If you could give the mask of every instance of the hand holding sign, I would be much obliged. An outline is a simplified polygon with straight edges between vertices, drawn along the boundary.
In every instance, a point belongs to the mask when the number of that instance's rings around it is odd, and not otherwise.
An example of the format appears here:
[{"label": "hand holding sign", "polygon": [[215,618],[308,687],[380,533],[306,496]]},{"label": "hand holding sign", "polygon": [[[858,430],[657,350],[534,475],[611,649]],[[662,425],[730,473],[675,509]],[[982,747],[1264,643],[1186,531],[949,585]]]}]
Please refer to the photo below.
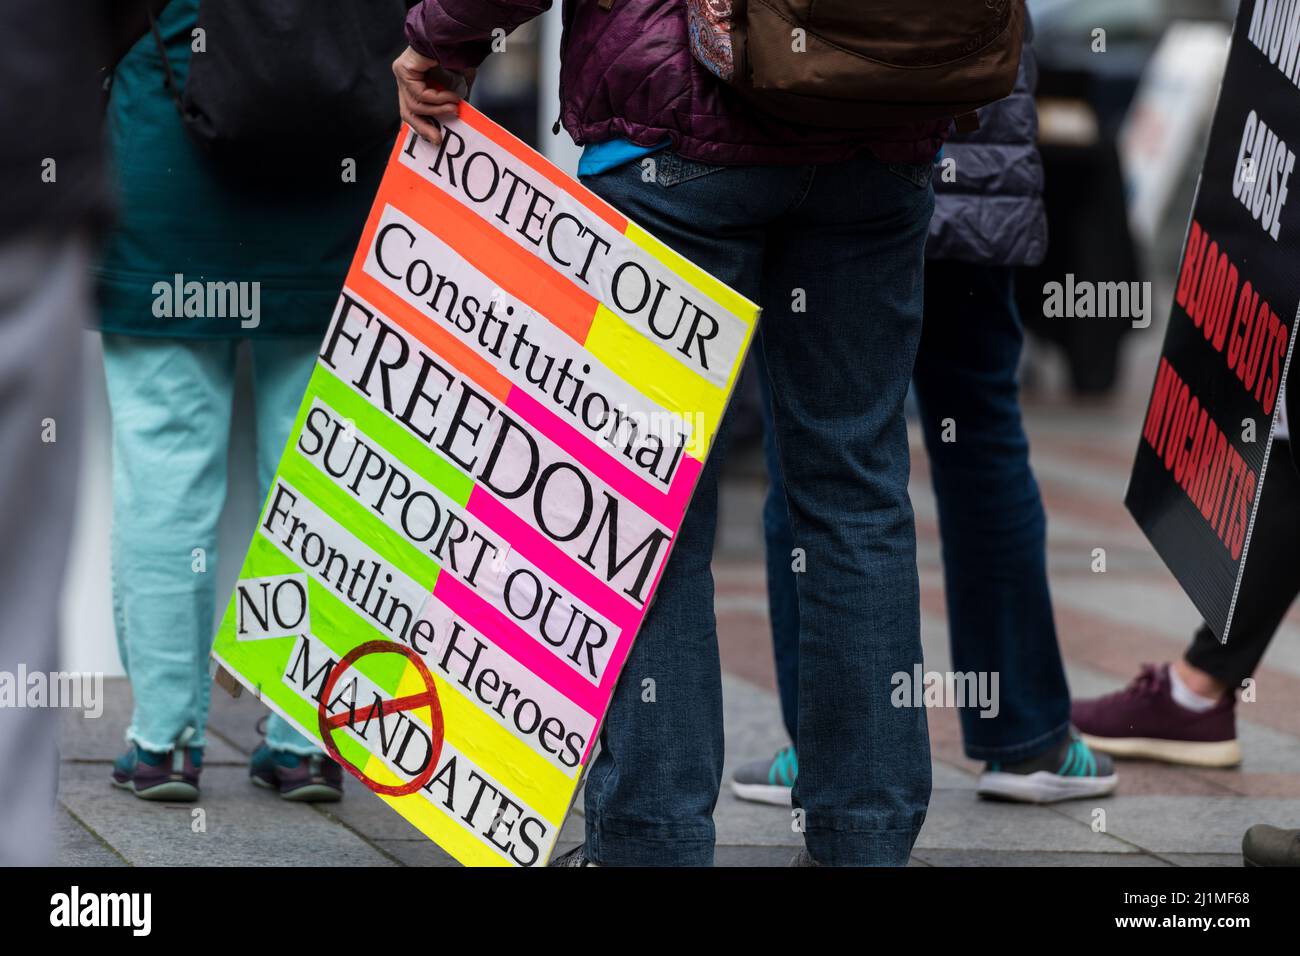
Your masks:
[{"label": "hand holding sign", "polygon": [[[459,104],[468,93],[475,71],[469,71],[462,77],[440,71],[438,62],[408,47],[393,63],[392,68],[396,79],[401,119],[431,143],[438,144],[442,138],[440,126],[427,120],[447,121],[456,117]],[[440,84],[434,81],[438,78],[451,81]]]}]

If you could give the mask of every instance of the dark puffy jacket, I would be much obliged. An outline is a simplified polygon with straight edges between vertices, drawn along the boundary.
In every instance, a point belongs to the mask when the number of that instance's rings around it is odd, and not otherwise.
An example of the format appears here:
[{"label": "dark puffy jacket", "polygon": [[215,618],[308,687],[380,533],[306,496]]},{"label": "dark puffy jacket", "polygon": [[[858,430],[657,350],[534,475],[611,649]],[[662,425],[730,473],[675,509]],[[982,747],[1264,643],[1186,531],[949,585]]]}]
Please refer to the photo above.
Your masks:
[{"label": "dark puffy jacket", "polygon": [[[718,164],[792,164],[834,162],[867,148],[887,162],[929,163],[941,145],[949,123],[921,123],[873,131],[868,135],[797,127],[757,115],[693,58],[689,48],[686,0],[614,0],[606,10],[595,0],[565,0],[561,76],[561,123],[579,145],[621,138],[649,147],[670,136],[677,152],[689,159]],[[414,49],[457,73],[479,65],[489,54],[493,29],[511,30],[548,9],[552,0],[425,0],[407,16],[407,40]]]},{"label": "dark puffy jacket", "polygon": [[[95,71],[108,60],[106,20],[102,0],[6,0],[0,7],[0,182],[0,243],[18,234],[39,229],[56,233],[105,219],[108,209],[101,128],[102,97]],[[42,177],[48,167],[54,178]]]},{"label": "dark puffy jacket", "polygon": [[942,164],[935,174],[936,204],[927,246],[927,258],[991,265],[1015,266],[1040,264],[1046,252],[1047,224],[1043,200],[1043,169],[1036,145],[1038,125],[1033,93],[1037,83],[1036,63],[1027,33],[1018,80],[1012,95],[979,111],[980,128],[972,134],[955,136],[944,146],[942,161],[955,160],[955,181],[947,183]]}]

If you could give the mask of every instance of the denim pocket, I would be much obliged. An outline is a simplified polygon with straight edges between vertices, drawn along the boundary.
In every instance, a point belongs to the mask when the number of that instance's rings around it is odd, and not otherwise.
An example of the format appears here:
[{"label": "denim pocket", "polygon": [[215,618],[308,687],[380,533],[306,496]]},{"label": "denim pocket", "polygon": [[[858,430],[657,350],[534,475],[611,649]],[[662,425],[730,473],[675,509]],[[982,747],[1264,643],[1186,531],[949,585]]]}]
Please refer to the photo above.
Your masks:
[{"label": "denim pocket", "polygon": [[887,168],[894,174],[906,180],[919,188],[925,188],[930,184],[933,172],[933,164],[888,163]]},{"label": "denim pocket", "polygon": [[726,167],[701,162],[685,158],[672,151],[665,150],[647,157],[655,161],[655,177],[660,186],[669,187],[721,171]]}]

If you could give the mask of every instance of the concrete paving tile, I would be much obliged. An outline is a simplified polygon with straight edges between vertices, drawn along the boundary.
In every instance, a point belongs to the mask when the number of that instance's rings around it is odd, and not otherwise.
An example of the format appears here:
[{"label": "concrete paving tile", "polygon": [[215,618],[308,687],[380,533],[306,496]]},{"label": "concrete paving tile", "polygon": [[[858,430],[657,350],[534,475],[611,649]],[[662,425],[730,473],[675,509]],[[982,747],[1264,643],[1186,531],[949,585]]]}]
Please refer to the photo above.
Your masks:
[{"label": "concrete paving tile", "polygon": [[932,765],[932,790],[955,790],[972,791],[976,785],[976,776],[961,767],[951,765],[941,760],[933,760]]},{"label": "concrete paving tile", "polygon": [[735,797],[725,783],[713,815],[718,846],[766,846],[797,847],[802,845],[802,836],[793,827],[795,819],[790,808],[743,801]]},{"label": "concrete paving tile", "polygon": [[1118,796],[1162,796],[1166,795],[1215,797],[1232,795],[1234,791],[1226,784],[1225,780],[1191,768],[1150,761],[1121,760],[1116,763],[1119,776]]},{"label": "concrete paving tile", "polygon": [[714,866],[719,867],[787,867],[797,852],[797,848],[778,846],[720,846],[716,847]]},{"label": "concrete paving tile", "polygon": [[384,840],[376,841],[376,845],[406,866],[417,867],[459,867],[459,863],[429,840],[422,838],[417,840]]},{"label": "concrete paving tile", "polygon": [[[231,865],[307,865],[324,866],[391,865],[390,860],[355,834],[307,806],[283,802],[276,795],[251,787],[241,768],[218,766],[206,769],[202,777],[203,795],[197,804],[159,804],[140,800],[127,793],[111,788],[103,765],[64,763],[59,799],[132,865],[216,866]],[[202,810],[207,832],[193,832],[194,810]]]},{"label": "concrete paving tile", "polygon": [[1105,866],[1148,867],[1166,867],[1172,865],[1152,856],[1141,853],[1121,853],[1063,852],[1028,850],[1007,851],[926,849],[914,851],[914,857],[932,866],[954,867],[1008,866],[1059,867],[1100,867]]},{"label": "concrete paving tile", "polygon": [[[64,710],[60,712],[61,728],[60,753],[64,760],[110,762],[125,750],[125,732],[130,720],[132,701],[130,685],[125,678],[107,678],[104,682],[104,710],[98,718],[87,718],[82,711]],[[245,757],[221,738],[210,734],[204,760],[208,765],[244,763]]]},{"label": "concrete paving tile", "polygon": [[212,689],[209,719],[209,726],[216,731],[240,753],[244,755],[250,754],[261,741],[261,735],[256,731],[260,721],[271,713],[270,709],[249,691],[244,690],[238,698],[231,697],[224,689],[214,685]]},{"label": "concrete paving tile", "polygon": [[[1118,796],[1105,803],[1107,833],[1153,853],[1239,854],[1243,833],[1254,823],[1294,821],[1298,814],[1295,800],[1238,797]],[[1083,822],[1089,819],[1090,808],[1082,804],[1059,804],[1059,811]]]},{"label": "concrete paving tile", "polygon": [[327,817],[349,827],[369,840],[375,841],[424,839],[423,835],[403,817],[392,809],[387,804],[350,774],[345,772],[343,776],[344,796],[338,803],[318,805],[318,810]]},{"label": "concrete paving tile", "polygon": [[927,818],[916,845],[918,850],[949,849],[992,851],[1056,851],[1110,853],[1132,853],[1134,848],[1110,835],[1091,831],[1087,815],[1094,806],[1108,807],[1114,798],[1095,801],[1079,801],[1082,817],[1078,819],[1062,815],[1053,808],[978,800],[972,793],[957,791],[936,791],[933,795]]},{"label": "concrete paving tile", "polygon": [[127,863],[97,836],[88,830],[69,813],[66,808],[60,806],[55,817],[55,850],[52,865],[64,867],[125,867]]},{"label": "concrete paving tile", "polygon": [[1171,853],[1161,854],[1161,857],[1175,866],[1184,867],[1239,867],[1243,866],[1241,853],[1221,854],[1197,853]]},{"label": "concrete paving tile", "polygon": [[770,757],[789,743],[780,715],[776,694],[725,671],[723,677],[724,725],[726,736],[726,753],[724,765],[724,775],[727,780],[736,766],[755,759]]},{"label": "concrete paving tile", "polygon": [[1243,752],[1242,770],[1253,773],[1292,774],[1300,781],[1300,738],[1294,734],[1258,723],[1252,720],[1251,704],[1240,704],[1238,708],[1238,736]]},{"label": "concrete paving tile", "polygon": [[1236,794],[1253,797],[1276,797],[1300,800],[1300,775],[1287,773],[1275,774],[1234,771],[1203,771],[1196,771],[1197,775],[1211,779],[1220,784],[1227,790]]}]

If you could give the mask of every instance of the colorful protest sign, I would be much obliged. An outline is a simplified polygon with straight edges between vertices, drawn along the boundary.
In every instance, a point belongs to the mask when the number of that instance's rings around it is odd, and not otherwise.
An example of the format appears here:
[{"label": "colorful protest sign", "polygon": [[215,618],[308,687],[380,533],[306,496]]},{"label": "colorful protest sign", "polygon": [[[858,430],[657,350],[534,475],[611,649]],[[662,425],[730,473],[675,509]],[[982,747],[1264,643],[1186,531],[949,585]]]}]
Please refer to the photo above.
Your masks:
[{"label": "colorful protest sign", "polygon": [[433,840],[466,865],[541,865],[547,861],[589,759],[617,677],[649,604],[742,364],[757,320],[758,307],[676,254],[467,104],[436,147],[403,129],[389,163],[215,644],[215,659]]},{"label": "colorful protest sign", "polygon": [[1300,301],[1300,215],[1291,196],[1300,132],[1300,38],[1286,4],[1247,0],[1240,7],[1198,191],[1182,255],[1170,319],[1126,499],[1127,506],[1214,632],[1227,640],[1273,443],[1273,432],[1292,351],[1294,323]]}]

